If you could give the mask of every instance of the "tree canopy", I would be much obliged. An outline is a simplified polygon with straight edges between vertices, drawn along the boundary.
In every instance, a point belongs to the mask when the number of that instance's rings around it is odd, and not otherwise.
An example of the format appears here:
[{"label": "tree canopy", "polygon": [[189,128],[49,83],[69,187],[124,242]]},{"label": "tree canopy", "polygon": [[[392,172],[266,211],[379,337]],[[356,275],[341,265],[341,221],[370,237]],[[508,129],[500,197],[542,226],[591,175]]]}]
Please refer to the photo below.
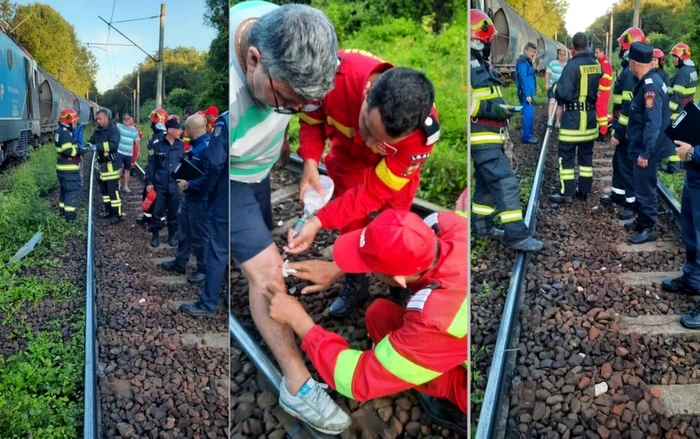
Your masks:
[{"label": "tree canopy", "polygon": [[568,7],[568,0],[505,0],[528,24],[548,37],[554,39],[556,34],[558,41],[565,41],[568,36],[565,26],[565,17]]}]

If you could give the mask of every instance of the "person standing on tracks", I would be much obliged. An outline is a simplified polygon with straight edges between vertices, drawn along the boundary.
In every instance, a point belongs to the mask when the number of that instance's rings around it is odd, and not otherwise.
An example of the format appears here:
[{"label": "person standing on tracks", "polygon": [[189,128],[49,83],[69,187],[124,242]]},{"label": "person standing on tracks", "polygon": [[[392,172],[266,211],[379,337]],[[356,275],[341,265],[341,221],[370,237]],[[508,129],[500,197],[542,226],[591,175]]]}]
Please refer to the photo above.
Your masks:
[{"label": "person standing on tracks", "polygon": [[[671,90],[670,88],[671,100],[670,107],[672,111],[671,117],[671,121],[675,121],[682,111],[684,106],[694,101],[694,96],[698,80],[698,74],[694,63],[691,59],[691,49],[686,43],[678,43],[672,48],[671,53],[674,65],[677,69],[675,75],[671,81]],[[671,174],[678,172],[680,168],[681,161],[678,155],[674,154],[668,157],[668,163],[660,168],[665,172]]]},{"label": "person standing on tracks", "polygon": [[79,187],[79,179],[81,156],[81,150],[73,134],[73,130],[77,123],[79,118],[77,112],[71,108],[66,108],[61,111],[59,118],[59,125],[54,137],[56,151],[58,154],[56,162],[56,169],[60,187],[59,204],[59,209],[62,216],[69,222],[73,222],[77,220],[76,212],[77,198],[77,194]]},{"label": "person standing on tracks", "polygon": [[119,157],[117,153],[120,141],[120,135],[119,130],[109,119],[109,113],[105,110],[100,110],[97,114],[97,126],[88,143],[95,145],[99,167],[99,183],[104,207],[104,211],[98,216],[101,218],[111,218],[111,222],[116,225],[121,219],[121,200],[118,187],[120,175],[120,164]]},{"label": "person standing on tracks", "polygon": [[[495,27],[486,13],[472,8],[470,12],[470,75],[469,106],[471,127],[469,140],[471,157],[474,163],[474,173],[475,189],[472,201],[472,223],[476,237],[488,237],[496,239],[505,239],[505,244],[511,248],[522,251],[538,251],[543,248],[543,243],[529,236],[529,231],[523,220],[522,210],[520,206],[518,181],[509,162],[504,153],[503,145],[507,136],[508,119],[514,114],[507,109],[501,88],[502,82],[490,68],[488,61],[490,55],[491,43],[496,33]],[[504,230],[495,229],[493,218],[497,207],[499,214]]]},{"label": "person standing on tracks", "polygon": [[595,57],[600,65],[602,70],[602,75],[598,87],[598,94],[596,102],[596,116],[600,135],[598,140],[603,141],[608,133],[608,110],[613,82],[613,73],[612,66],[606,55],[604,47],[600,46],[595,48]]},{"label": "person standing on tracks", "polygon": [[172,247],[177,246],[178,212],[180,205],[180,194],[178,184],[170,174],[175,171],[184,155],[184,145],[180,139],[182,128],[179,121],[176,117],[172,117],[165,123],[166,135],[160,139],[153,141],[149,154],[145,178],[147,193],[154,189],[157,195],[153,207],[153,216],[150,223],[150,229],[152,233],[151,246],[155,248],[159,246],[159,234],[164,225],[167,214],[168,244]]},{"label": "person standing on tracks", "polygon": [[636,200],[634,188],[634,165],[629,155],[628,124],[633,91],[638,81],[630,71],[628,57],[630,47],[632,43],[646,41],[645,35],[641,29],[633,27],[626,30],[617,40],[620,47],[619,57],[622,61],[622,71],[616,80],[613,89],[613,127],[610,144],[615,148],[612,163],[613,174],[610,194],[605,194],[600,197],[601,204],[606,205],[618,204],[622,207],[616,216],[621,220],[628,220],[633,218],[636,210]]},{"label": "person standing on tracks", "polygon": [[133,175],[136,169],[136,162],[141,158],[140,151],[140,141],[143,137],[143,134],[139,127],[137,123],[134,123],[133,126],[136,130],[139,136],[134,140],[132,158],[131,162],[130,175]]},{"label": "person standing on tracks", "polygon": [[205,251],[208,240],[207,187],[208,178],[206,171],[208,164],[205,159],[206,150],[210,142],[210,135],[206,131],[206,120],[201,116],[196,114],[187,118],[185,130],[187,137],[191,139],[192,147],[187,154],[192,163],[205,173],[198,178],[190,181],[182,180],[177,180],[178,186],[183,190],[185,197],[180,206],[180,212],[178,234],[178,249],[175,259],[160,263],[161,267],[167,271],[175,271],[182,274],[186,274],[186,266],[193,251],[197,261],[197,271],[186,279],[189,283],[198,284],[206,280],[206,272]]},{"label": "person standing on tracks", "polygon": [[424,411],[433,422],[454,429],[467,436],[467,296],[468,282],[465,264],[468,258],[467,220],[453,212],[434,213],[423,220],[413,213],[390,209],[381,213],[368,226],[337,238],[333,250],[334,262],[317,260],[289,263],[288,268],[295,270],[292,275],[315,284],[304,288],[302,294],[319,292],[327,288],[345,273],[373,273],[383,283],[410,289],[412,296],[405,308],[387,299],[375,299],[365,313],[367,332],[375,346],[371,351],[352,350],[342,336],[325,330],[314,322],[296,299],[290,295],[276,294],[271,300],[270,316],[279,322],[290,325],[302,341],[301,345],[324,380],[342,395],[362,402],[416,388]]},{"label": "person standing on tracks", "polygon": [[130,115],[125,114],[122,119],[123,123],[117,124],[120,134],[120,141],[118,151],[119,159],[123,165],[122,167],[124,175],[124,184],[121,188],[127,193],[131,193],[129,186],[128,187],[132,166],[132,161],[134,150],[134,146],[139,140],[139,134],[134,126],[133,119]]},{"label": "person standing on tracks", "polygon": [[[284,294],[286,289],[281,269],[283,261],[272,237],[272,212],[270,186],[270,171],[277,161],[284,143],[291,114],[312,111],[320,107],[320,100],[332,89],[337,65],[337,38],[330,20],[319,10],[300,4],[275,5],[266,1],[236,3],[230,10],[230,52],[233,60],[229,69],[230,97],[230,140],[229,159],[230,197],[230,240],[232,257],[240,264],[249,284],[250,309],[257,327],[282,369],[283,377],[280,387],[280,404],[289,414],[306,422],[315,429],[332,434],[338,434],[347,429],[352,420],[330,398],[311,376],[296,346],[291,328],[270,319],[268,291],[274,290]],[[209,264],[206,285],[213,275]]]},{"label": "person standing on tracks", "polygon": [[647,43],[635,42],[630,47],[630,71],[639,81],[634,90],[633,98],[630,108],[630,116],[628,134],[630,142],[629,154],[634,163],[634,183],[637,206],[637,216],[635,220],[624,225],[625,230],[638,232],[628,240],[632,244],[640,244],[658,239],[655,227],[657,220],[657,176],[658,162],[671,154],[674,149],[672,141],[666,136],[665,131],[671,120],[668,89],[651,65],[653,49]]},{"label": "person standing on tracks", "polygon": [[[299,187],[300,201],[310,186],[320,191],[318,166],[324,152],[326,140],[330,140],[330,150],[325,159],[326,168],[334,183],[334,199],[310,218],[296,236],[289,235],[289,254],[309,249],[315,237],[321,229],[339,229],[343,235],[368,225],[370,213],[386,208],[409,210],[420,182],[420,169],[428,159],[439,136],[438,116],[434,103],[434,89],[429,79],[422,73],[406,68],[397,68],[364,50],[339,51],[334,87],[324,98],[318,110],[300,115],[300,143],[299,154],[304,160],[304,171]],[[331,317],[343,318],[369,298],[367,276],[361,274],[347,274],[342,291],[329,307]],[[391,288],[392,295],[400,299],[405,294],[401,289]]]},{"label": "person standing on tracks", "polygon": [[[595,107],[598,93],[598,85],[602,75],[601,67],[588,51],[588,41],[585,33],[579,32],[572,37],[573,56],[564,69],[555,89],[555,97],[563,107],[562,126],[558,133],[559,143],[558,155],[559,159],[559,174],[561,185],[560,190],[548,198],[551,203],[572,203],[574,195],[585,200],[592,189],[593,173],[593,145],[598,136]],[[578,189],[575,174],[575,164],[577,156],[579,170]]]},{"label": "person standing on tracks", "polygon": [[539,139],[533,136],[534,116],[534,97],[536,93],[536,74],[534,68],[534,63],[536,52],[536,47],[534,43],[528,42],[525,47],[524,52],[519,58],[516,63],[515,79],[518,92],[519,99],[522,106],[522,144],[539,144]]},{"label": "person standing on tracks", "polygon": [[554,95],[554,86],[559,79],[562,71],[566,64],[567,58],[566,50],[562,49],[557,49],[557,59],[550,62],[545,73],[545,87],[547,91],[549,102],[548,111],[547,126],[551,128],[552,126],[552,115],[556,107],[556,126],[557,130],[560,126],[562,111],[561,107],[557,107],[557,102]]},{"label": "person standing on tracks", "polygon": [[671,86],[671,79],[670,77],[664,68],[665,64],[665,55],[663,51],[658,48],[653,48],[652,66],[656,71],[661,78],[664,83],[670,90]]},{"label": "person standing on tracks", "polygon": [[[146,146],[150,156],[154,143],[162,140],[166,133],[165,123],[168,118],[167,112],[161,108],[156,108],[150,113],[149,118],[151,121],[151,127],[153,134]],[[142,218],[136,221],[139,224],[148,227],[152,219],[152,216],[154,205],[151,205],[147,211],[143,212]],[[144,186],[142,197],[144,200],[148,195],[147,186]]]}]

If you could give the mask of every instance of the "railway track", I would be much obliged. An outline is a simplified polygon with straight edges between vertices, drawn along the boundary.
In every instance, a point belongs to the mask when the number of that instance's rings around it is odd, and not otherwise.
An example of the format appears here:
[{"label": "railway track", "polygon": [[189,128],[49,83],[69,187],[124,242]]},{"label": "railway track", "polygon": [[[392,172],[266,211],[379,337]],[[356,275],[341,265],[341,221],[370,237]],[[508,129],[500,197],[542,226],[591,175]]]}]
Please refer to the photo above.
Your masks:
[{"label": "railway track", "polygon": [[626,244],[628,234],[614,215],[614,208],[599,206],[598,197],[610,189],[612,148],[608,145],[596,144],[594,151],[594,189],[588,200],[557,208],[545,199],[557,185],[556,140],[545,138],[534,180],[526,220],[532,224],[537,217],[539,238],[545,241],[545,250],[527,260],[523,254],[516,255],[498,332],[479,339],[496,339],[477,430],[477,438],[508,437],[589,437],[593,438],[696,437],[700,434],[700,364],[700,333],[683,329],[678,322],[680,315],[692,310],[694,304],[691,298],[661,291],[660,283],[663,278],[677,275],[684,262],[683,246],[677,226],[679,211],[677,202],[661,184],[658,189],[660,197],[659,241],[637,246]]},{"label": "railway track", "polygon": [[187,283],[185,276],[173,275],[159,267],[160,262],[173,258],[176,248],[164,244],[154,249],[150,247],[150,233],[135,224],[135,219],[141,215],[141,194],[144,186],[143,169],[131,178],[131,195],[121,191],[124,218],[116,227],[94,216],[102,210],[94,174],[90,178],[90,210],[88,224],[85,414],[84,438],[217,438],[228,437],[228,360],[229,338],[226,329],[226,307],[222,306],[215,319],[193,319],[177,310],[180,304],[195,301],[199,296],[199,287]]},{"label": "railway track", "polygon": [[[248,308],[248,289],[246,279],[234,263],[231,269],[231,314],[230,318],[231,344],[231,433],[233,438],[252,437],[278,438],[289,437],[328,437],[299,424],[278,406],[277,398],[280,373],[270,353],[256,329]],[[344,438],[365,437],[369,438],[430,437],[458,438],[457,434],[452,431],[430,424],[421,410],[413,393],[409,392],[364,403],[350,400],[332,391],[331,397],[354,418],[352,426],[340,436]],[[281,252],[286,240],[286,232],[302,213],[302,206],[298,201],[298,182],[302,169],[299,157],[293,155],[286,169],[274,169],[271,176],[274,239]],[[371,343],[365,331],[364,309],[355,311],[346,319],[339,321],[328,317],[327,309],[342,287],[337,283],[327,291],[319,294],[301,297],[300,301],[316,323],[320,323],[327,329],[343,335],[354,349],[371,349]],[[291,258],[297,260],[312,258],[330,258],[337,233],[323,230],[318,235],[311,250]],[[370,284],[370,296],[374,298],[388,296],[387,288],[372,278]],[[425,215],[441,209],[429,203],[417,200],[413,207],[414,212]],[[293,278],[287,278],[287,288],[302,289],[302,281]],[[320,379],[307,359],[307,365],[316,379]]]}]

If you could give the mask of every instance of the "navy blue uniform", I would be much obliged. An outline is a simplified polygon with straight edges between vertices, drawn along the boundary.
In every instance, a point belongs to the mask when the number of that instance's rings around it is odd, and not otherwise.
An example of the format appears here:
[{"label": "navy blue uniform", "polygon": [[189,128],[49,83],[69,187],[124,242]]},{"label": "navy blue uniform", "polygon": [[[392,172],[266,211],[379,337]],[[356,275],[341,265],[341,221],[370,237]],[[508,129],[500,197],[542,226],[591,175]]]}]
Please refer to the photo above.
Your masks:
[{"label": "navy blue uniform", "polygon": [[[520,103],[523,107],[522,111],[523,123],[522,142],[527,144],[533,137],[534,111],[534,97],[536,93],[536,77],[534,68],[531,61],[525,54],[521,55],[516,64],[516,82]],[[531,104],[526,101],[527,97],[533,98]]]},{"label": "navy blue uniform", "polygon": [[683,276],[688,285],[694,290],[700,290],[700,262],[698,250],[700,249],[700,201],[700,145],[696,145],[690,162],[685,162],[684,165],[686,172],[685,182],[682,193],[681,212],[681,227],[683,240],[686,248],[686,263],[683,268]]},{"label": "navy blue uniform", "polygon": [[153,216],[150,223],[150,230],[155,233],[159,232],[163,227],[167,215],[167,225],[170,236],[174,236],[178,228],[178,211],[180,202],[179,189],[176,180],[172,178],[170,174],[175,171],[184,155],[184,143],[179,139],[174,139],[172,145],[166,136],[152,141],[152,147],[149,151],[148,163],[145,177],[146,185],[153,185],[157,195],[156,199],[153,205]]},{"label": "navy blue uniform", "polygon": [[120,175],[120,169],[121,165],[117,153],[120,137],[119,129],[113,124],[110,121],[107,126],[103,128],[98,125],[89,141],[96,146],[97,161],[99,164],[99,184],[102,195],[102,199],[105,211],[102,217],[108,217],[121,218],[121,200],[118,186]]},{"label": "navy blue uniform", "polygon": [[[634,184],[637,203],[638,216],[636,221],[641,228],[653,228],[657,221],[657,197],[656,193],[657,175],[657,169],[659,161],[671,155],[674,150],[674,145],[664,132],[670,122],[671,111],[669,107],[669,100],[668,89],[659,75],[652,69],[639,81],[635,88],[632,102],[630,106],[630,117],[627,133],[629,140],[629,156],[634,164]],[[644,168],[640,167],[637,162],[639,157],[648,160],[648,166]]]},{"label": "navy blue uniform", "polygon": [[[152,124],[152,128],[154,133],[147,145],[147,151],[151,151],[153,148],[153,143],[157,140],[162,140],[167,131],[156,128],[156,126]],[[147,211],[143,212],[142,225],[148,226],[152,217],[152,214],[154,206],[152,204]],[[146,200],[145,199],[147,195],[146,187],[144,186],[142,195],[142,199]]]},{"label": "navy blue uniform", "polygon": [[623,61],[623,70],[616,80],[613,90],[613,136],[619,143],[615,148],[612,164],[613,171],[611,201],[622,204],[627,208],[633,210],[636,202],[634,187],[634,164],[629,157],[629,140],[627,134],[627,129],[629,122],[630,107],[634,89],[639,80],[630,72],[628,61]]},{"label": "navy blue uniform", "polygon": [[184,199],[180,207],[180,212],[178,234],[179,243],[176,258],[176,264],[181,267],[185,267],[193,250],[197,261],[197,272],[206,274],[205,252],[208,241],[208,226],[207,201],[208,179],[207,172],[208,162],[205,158],[205,154],[210,142],[210,135],[206,132],[199,137],[190,141],[190,149],[187,154],[194,165],[204,171],[204,175],[194,180],[188,181],[187,188],[184,192]]}]

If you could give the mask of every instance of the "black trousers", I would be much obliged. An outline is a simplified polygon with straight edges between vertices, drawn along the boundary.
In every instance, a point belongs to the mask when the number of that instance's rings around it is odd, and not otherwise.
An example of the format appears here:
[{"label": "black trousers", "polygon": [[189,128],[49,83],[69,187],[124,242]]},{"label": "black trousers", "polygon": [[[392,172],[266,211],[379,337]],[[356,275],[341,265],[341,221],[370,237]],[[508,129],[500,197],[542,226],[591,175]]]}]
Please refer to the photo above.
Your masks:
[{"label": "black trousers", "polygon": [[110,180],[100,180],[99,185],[102,196],[103,205],[104,205],[105,212],[110,212],[113,217],[121,217],[121,200],[118,189],[119,179],[112,179]]},{"label": "black trousers", "polygon": [[654,227],[657,221],[658,213],[657,189],[656,187],[657,183],[658,161],[653,159],[649,159],[647,167],[643,168],[637,165],[635,159],[634,172],[634,183],[637,205],[637,216],[636,221],[646,228],[650,228]]},{"label": "black trousers", "polygon": [[177,263],[181,266],[186,266],[192,252],[196,255],[198,272],[203,273],[207,272],[205,259],[209,234],[209,216],[207,210],[207,201],[203,197],[198,199],[186,199],[182,201],[180,208],[180,212],[178,234],[178,251],[176,257]]},{"label": "black trousers", "polygon": [[58,178],[60,186],[59,203],[59,208],[62,215],[67,219],[76,219],[77,195],[79,188],[79,172],[64,172],[58,172]]},{"label": "black trousers", "polygon": [[178,188],[167,190],[156,188],[157,196],[155,201],[152,206],[153,215],[150,221],[150,230],[153,232],[159,232],[163,227],[167,219],[167,227],[170,235],[175,235],[178,229],[178,212],[180,205],[180,194]]},{"label": "black trousers", "polygon": [[564,196],[574,196],[576,191],[577,181],[576,183],[575,169],[576,159],[578,155],[579,176],[578,177],[578,191],[583,194],[589,194],[592,188],[593,174],[593,147],[594,141],[582,143],[559,143],[558,153],[559,161],[559,173],[561,185],[559,193]]},{"label": "black trousers", "polygon": [[625,139],[615,148],[612,165],[613,169],[612,184],[612,193],[619,197],[624,197],[627,204],[632,205],[636,202],[635,196],[634,169],[635,165],[629,155],[629,142]]}]

